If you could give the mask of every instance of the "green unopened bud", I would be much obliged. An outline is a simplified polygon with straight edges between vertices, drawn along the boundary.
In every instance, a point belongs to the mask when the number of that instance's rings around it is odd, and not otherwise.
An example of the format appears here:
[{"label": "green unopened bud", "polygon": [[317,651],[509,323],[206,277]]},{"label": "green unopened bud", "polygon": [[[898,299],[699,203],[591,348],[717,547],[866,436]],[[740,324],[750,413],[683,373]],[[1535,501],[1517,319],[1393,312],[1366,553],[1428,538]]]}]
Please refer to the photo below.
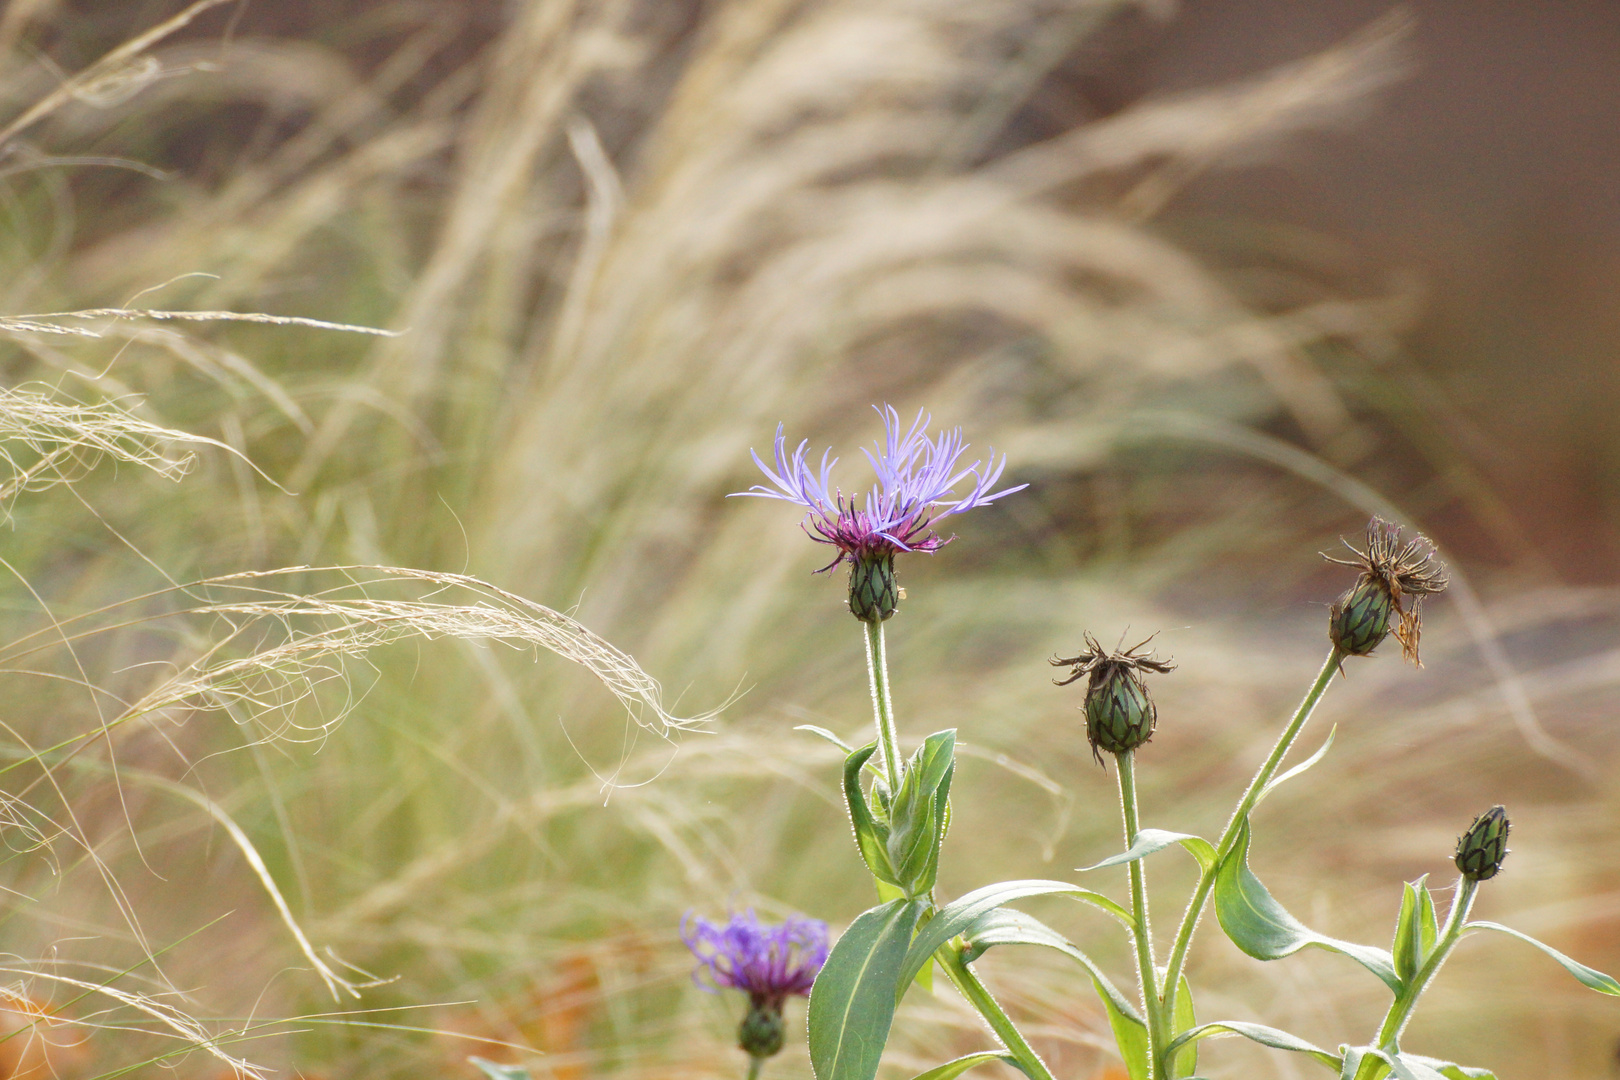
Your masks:
[{"label": "green unopened bud", "polygon": [[1097,670],[1089,685],[1085,703],[1088,738],[1094,750],[1100,749],[1115,754],[1129,752],[1149,741],[1156,726],[1156,708],[1135,669],[1122,664],[1106,664]]},{"label": "green unopened bud", "polygon": [[740,1048],[754,1058],[767,1058],[779,1052],[784,1044],[784,1026],[780,1002],[754,1001],[739,1027],[738,1035]]},{"label": "green unopened bud", "polygon": [[879,623],[891,617],[897,609],[900,594],[895,577],[893,552],[887,552],[874,555],[857,557],[853,562],[849,581],[849,608],[859,620],[870,623]]},{"label": "green unopened bud", "polygon": [[1503,806],[1498,805],[1477,817],[1458,841],[1454,862],[1465,878],[1476,882],[1490,879],[1498,873],[1508,851],[1506,844],[1510,829],[1510,824]]},{"label": "green unopened bud", "polygon": [[1384,639],[1389,632],[1392,614],[1397,610],[1392,594],[1386,584],[1379,578],[1364,575],[1353,588],[1348,590],[1335,601],[1330,612],[1329,636],[1335,646],[1346,655],[1363,656],[1370,654]]}]

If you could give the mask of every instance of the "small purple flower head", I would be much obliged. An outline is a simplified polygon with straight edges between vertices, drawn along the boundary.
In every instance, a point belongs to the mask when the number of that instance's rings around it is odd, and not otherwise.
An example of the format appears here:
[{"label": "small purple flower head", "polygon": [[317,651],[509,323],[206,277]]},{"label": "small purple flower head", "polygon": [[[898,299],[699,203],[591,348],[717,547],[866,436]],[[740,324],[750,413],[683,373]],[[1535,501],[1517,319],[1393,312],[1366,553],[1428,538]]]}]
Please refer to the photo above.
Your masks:
[{"label": "small purple flower head", "polygon": [[681,938],[699,962],[693,974],[694,983],[712,992],[724,987],[748,992],[753,1006],[771,1008],[779,1012],[783,1001],[790,995],[807,995],[829,952],[828,927],[823,921],[793,915],[780,925],[762,924],[750,909],[719,925],[689,913],[682,921]]},{"label": "small purple flower head", "polygon": [[926,431],[931,417],[922,409],[904,435],[897,410],[887,405],[877,410],[884,419],[885,437],[870,450],[862,450],[876,473],[876,482],[862,501],[830,486],[831,469],[837,462],[827,450],[816,468],[807,459],[807,440],[788,456],[783,426],[778,426],[774,447],[774,470],[752,452],[753,460],[773,486],[757,485],[736,495],[772,498],[792,502],[808,510],[802,526],[811,539],[837,548],[837,556],[817,573],[827,571],[847,560],[852,564],[851,606],[859,618],[878,622],[892,615],[897,599],[892,570],[893,555],[904,552],[933,553],[950,541],[933,530],[936,522],[1023,489],[1026,484],[991,492],[1005,468],[1005,455],[958,465],[966,449],[960,428],[946,430],[931,440]]}]

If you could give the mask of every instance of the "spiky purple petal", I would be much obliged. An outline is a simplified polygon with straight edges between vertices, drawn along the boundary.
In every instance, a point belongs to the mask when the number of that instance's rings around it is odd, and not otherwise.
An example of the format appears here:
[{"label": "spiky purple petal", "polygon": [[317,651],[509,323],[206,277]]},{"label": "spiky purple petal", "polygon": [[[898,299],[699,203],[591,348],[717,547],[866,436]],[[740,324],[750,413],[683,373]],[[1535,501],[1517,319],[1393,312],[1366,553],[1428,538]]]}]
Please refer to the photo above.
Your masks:
[{"label": "spiky purple petal", "polygon": [[988,503],[1028,486],[1024,484],[992,492],[1006,465],[1005,454],[998,460],[992,448],[988,458],[959,469],[958,463],[967,449],[960,428],[948,429],[931,440],[926,431],[931,418],[923,409],[903,435],[898,411],[886,405],[877,410],[884,419],[885,435],[871,450],[862,449],[877,479],[862,504],[830,486],[831,469],[838,462],[826,451],[817,470],[807,460],[808,441],[801,442],[791,455],[787,454],[784,429],[779,423],[774,444],[774,470],[751,451],[752,458],[774,487],[758,485],[736,495],[772,498],[792,502],[808,510],[802,527],[813,540],[835,547],[839,554],[824,570],[844,561],[902,552],[932,553],[952,538],[940,538],[931,527],[942,519]]},{"label": "spiky purple petal", "polygon": [[[693,974],[694,982],[704,989],[733,988],[749,993],[753,1001],[778,1004],[789,995],[807,995],[828,954],[828,927],[823,921],[793,915],[781,924],[762,924],[750,909],[721,924],[688,914],[682,921],[681,938],[699,962]],[[705,984],[702,977],[706,972],[710,983]]]}]

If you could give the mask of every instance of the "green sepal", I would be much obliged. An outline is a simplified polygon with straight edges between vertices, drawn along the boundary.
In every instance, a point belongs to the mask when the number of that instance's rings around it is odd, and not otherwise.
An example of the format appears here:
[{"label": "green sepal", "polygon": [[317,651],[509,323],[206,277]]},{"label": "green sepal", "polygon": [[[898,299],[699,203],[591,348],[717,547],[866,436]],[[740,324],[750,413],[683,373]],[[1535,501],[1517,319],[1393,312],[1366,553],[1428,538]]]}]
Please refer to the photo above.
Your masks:
[{"label": "green sepal", "polygon": [[1108,1006],[1145,1031],[1145,1023],[1136,1007],[1107,977],[1100,967],[1084,953],[1056,931],[1025,913],[1005,908],[995,908],[981,915],[963,933],[966,943],[962,956],[964,963],[971,963],[993,946],[1012,944],[1040,945],[1059,951],[1080,963],[1087,971],[1099,996]]},{"label": "green sepal", "polygon": [[847,804],[858,849],[870,872],[880,884],[899,887],[899,881],[889,859],[887,844],[890,828],[873,815],[860,783],[862,768],[876,751],[876,743],[871,743],[849,754],[845,761],[843,781]]},{"label": "green sepal", "polygon": [[954,771],[955,729],[931,734],[911,757],[899,790],[890,807],[890,825],[886,842],[887,858],[897,884],[913,897],[925,895],[931,891],[937,877],[939,850],[943,839],[949,790]]},{"label": "green sepal", "polygon": [[1509,927],[1492,922],[1477,921],[1467,923],[1464,929],[1490,929],[1507,934],[1535,946],[1559,963],[1582,984],[1601,993],[1620,996],[1620,981],[1604,973],[1583,965],[1555,949],[1532,937]]},{"label": "green sepal", "polygon": [[1232,851],[1216,873],[1215,904],[1218,920],[1229,938],[1244,952],[1260,960],[1282,959],[1308,946],[1314,946],[1348,956],[1376,975],[1395,995],[1402,991],[1402,980],[1397,976],[1391,954],[1379,948],[1339,940],[1316,933],[1298,921],[1280,905],[1248,867],[1247,856],[1251,835],[1249,823],[1244,821]]},{"label": "green sepal", "polygon": [[1211,1036],[1238,1035],[1271,1048],[1306,1054],[1337,1072],[1342,1066],[1342,1058],[1289,1033],[1265,1025],[1235,1021],[1224,1021],[1195,1026],[1172,1039],[1166,1050],[1167,1056],[1177,1053],[1184,1047]]},{"label": "green sepal", "polygon": [[913,1080],[953,1080],[971,1068],[991,1062],[1001,1062],[1023,1071],[1022,1067],[1015,1056],[1003,1051],[985,1051],[968,1055],[958,1058],[917,1075]]},{"label": "green sepal", "polygon": [[1067,895],[1103,909],[1129,927],[1135,924],[1130,912],[1105,896],[1064,882],[1048,880],[1021,880],[994,884],[975,890],[940,908],[917,935],[906,955],[899,987],[904,988],[938,948],[951,939],[965,932],[984,914],[1018,899],[1041,895]]},{"label": "green sepal", "polygon": [[1438,939],[1437,921],[1432,896],[1426,887],[1426,875],[1413,882],[1405,884],[1391,951],[1396,972],[1403,984],[1409,983],[1430,956]]},{"label": "green sepal", "polygon": [[918,921],[926,906],[920,901],[895,900],[867,911],[856,919],[834,945],[812,988],[808,1011],[808,1041],[812,1066],[817,1080],[873,1080],[887,1039],[897,1000],[897,988],[908,985],[915,972],[902,978],[900,969]]},{"label": "green sepal", "polygon": [[1214,867],[1217,855],[1216,849],[1206,840],[1193,834],[1184,834],[1155,829],[1146,829],[1138,832],[1129,848],[1124,852],[1087,867],[1078,868],[1076,872],[1086,872],[1116,865],[1126,864],[1146,857],[1175,844],[1180,844],[1195,858],[1206,873]]},{"label": "green sepal", "polygon": [[[1175,1011],[1175,1015],[1172,1019],[1172,1039],[1183,1033],[1196,1029],[1197,1023],[1192,992],[1186,976],[1183,972],[1179,977]],[[1197,1069],[1197,1044],[1195,1039],[1177,1052],[1166,1054],[1172,1080],[1191,1077]],[[1167,973],[1161,971],[1161,979]]]}]

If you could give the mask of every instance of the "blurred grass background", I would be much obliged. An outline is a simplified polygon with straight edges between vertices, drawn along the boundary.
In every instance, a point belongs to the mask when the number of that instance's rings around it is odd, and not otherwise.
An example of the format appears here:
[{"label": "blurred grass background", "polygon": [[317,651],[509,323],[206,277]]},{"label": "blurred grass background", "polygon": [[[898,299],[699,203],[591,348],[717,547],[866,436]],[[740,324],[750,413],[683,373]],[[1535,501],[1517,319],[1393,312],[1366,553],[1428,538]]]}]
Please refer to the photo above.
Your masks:
[{"label": "blurred grass background", "polygon": [[[1158,691],[1162,725],[1141,770],[1150,824],[1209,833],[1321,659],[1324,607],[1344,582],[1315,556],[1387,502],[1430,531],[1466,584],[1430,606],[1421,673],[1387,656],[1353,666],[1323,707],[1315,738],[1340,725],[1332,757],[1260,811],[1254,864],[1279,898],[1319,930],[1365,941],[1387,938],[1403,878],[1447,874],[1455,833],[1494,801],[1512,810],[1515,854],[1480,908],[1611,972],[1620,967],[1620,791],[1612,777],[1620,654],[1620,425],[1614,424],[1615,134],[1604,121],[1620,19],[1609,6],[1412,5],[976,0],[285,2],[217,5],[11,137],[0,165],[0,272],[6,314],[111,306],[259,311],[392,328],[386,341],[287,327],[102,321],[100,341],[8,332],[6,384],[46,383],[236,447],[266,475],[214,451],[178,486],[124,467],[14,501],[6,544],[8,640],[183,579],[300,564],[381,563],[472,574],[575,616],[637,658],[687,714],[736,698],[710,733],[663,741],[636,728],[593,680],[553,657],[447,641],[383,647],[289,714],[306,727],[353,707],[314,742],[273,741],[239,716],[169,710],[52,768],[7,773],[6,944],[15,994],[60,1008],[54,1047],[0,1044],[13,1074],[100,1076],[170,1048],[30,971],[103,978],[161,953],[124,980],[224,1029],[268,1023],[232,1049],[289,1077],[472,1076],[467,1053],[527,1063],[538,1078],[734,1076],[735,1002],[696,994],[675,928],[683,910],[802,910],[840,925],[871,902],[834,792],[837,754],[791,727],[814,722],[860,742],[869,719],[858,632],[784,506],[732,502],[777,423],[854,461],[881,400],[964,425],[975,448],[1004,448],[1027,492],[960,521],[958,542],[901,570],[910,598],[889,632],[903,731],[959,727],[967,743],[941,885],[947,896],[1005,876],[1064,877],[1118,844],[1112,781],[1091,764],[1070,693],[1051,688],[1046,658],[1092,631],[1155,630],[1182,666]],[[1525,947],[1466,944],[1408,1035],[1407,1048],[1528,1077],[1609,1076],[1620,1014]],[[219,625],[178,619],[130,629],[114,619],[77,649],[31,656],[8,673],[5,720],[17,745],[40,747],[95,728],[97,701],[75,677],[126,697],[204,649]],[[1366,1038],[1382,1009],[1381,986],[1333,955],[1250,962],[1205,926],[1191,971],[1202,1018],[1263,1019],[1330,1046]],[[8,117],[183,5],[15,0],[0,15]],[[1106,1022],[1074,973],[1020,952],[982,962],[1062,1076],[1112,1077]],[[248,833],[314,944],[391,982],[334,1006],[220,824],[157,782],[205,792]],[[909,997],[891,1053],[896,1077],[986,1041],[975,1020],[945,993]],[[1305,1075],[1303,1064],[1220,1042],[1202,1056],[1210,1077]],[[1083,916],[1052,905],[1039,912],[1125,972],[1126,950]],[[1154,862],[1163,931],[1186,867]],[[23,826],[69,821],[73,830],[42,850]],[[809,1077],[798,1040],[769,1075]],[[401,1010],[348,1018],[267,1023],[355,1007]],[[178,1072],[213,1077],[219,1064],[193,1052]]]}]

